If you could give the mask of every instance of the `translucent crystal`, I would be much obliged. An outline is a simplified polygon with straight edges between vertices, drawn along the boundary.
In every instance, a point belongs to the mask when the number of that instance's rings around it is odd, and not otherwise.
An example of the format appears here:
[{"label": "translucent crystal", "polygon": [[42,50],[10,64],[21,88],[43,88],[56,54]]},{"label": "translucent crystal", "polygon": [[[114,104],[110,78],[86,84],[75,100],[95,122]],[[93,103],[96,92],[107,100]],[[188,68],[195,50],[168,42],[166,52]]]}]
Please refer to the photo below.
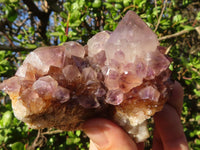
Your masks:
[{"label": "translucent crystal", "polygon": [[108,41],[106,42],[105,47],[106,55],[108,59],[107,60],[108,65],[110,63],[109,59],[110,60],[115,58],[115,52],[122,51],[125,55],[125,61],[134,63],[136,57],[142,58],[148,61],[148,56],[150,52],[154,52],[159,44],[157,38],[157,37],[149,27],[142,21],[140,17],[130,11],[129,11],[118,25],[114,32],[111,35]]},{"label": "translucent crystal", "polygon": [[20,91],[21,85],[20,87],[20,82],[19,78],[14,76],[15,77],[12,77],[6,80],[4,80],[4,82],[0,84],[0,90],[5,90],[3,91],[10,93],[8,92],[18,93]]},{"label": "translucent crystal", "polygon": [[50,75],[53,79],[57,81],[59,85],[64,87],[67,83],[66,79],[62,71],[62,69],[54,66],[50,66],[48,73],[48,75]]},{"label": "translucent crystal", "polygon": [[88,44],[88,56],[92,57],[98,53],[103,50],[105,50],[105,47],[104,46],[107,41],[110,37],[110,33],[105,31],[100,32],[98,33],[89,40],[88,41],[87,46]]},{"label": "translucent crystal", "polygon": [[121,90],[110,90],[109,92],[108,90],[107,96],[105,101],[110,104],[114,105],[118,105],[124,100],[123,93],[122,94]]},{"label": "translucent crystal", "polygon": [[31,114],[40,113],[43,111],[45,111],[46,104],[44,100],[40,97],[39,97],[38,93],[31,89],[32,88],[27,88],[29,89],[25,89],[22,93],[21,96],[21,100],[22,100],[24,104],[30,112]]},{"label": "translucent crystal", "polygon": [[52,94],[57,88],[58,84],[56,80],[55,80],[50,76],[46,76],[39,78],[32,86],[33,90],[37,92],[40,97],[44,99],[50,99],[52,98]]},{"label": "translucent crystal", "polygon": [[98,101],[98,100],[91,96],[81,95],[78,99],[80,105],[86,108],[96,108],[100,106],[99,102]]},{"label": "translucent crystal", "polygon": [[32,65],[35,68],[41,72],[39,73],[43,75],[46,74],[48,71],[50,66],[63,67],[65,59],[65,47],[63,46],[54,46],[50,47],[44,47],[38,48],[34,51],[29,54],[23,63],[24,65],[28,63]]},{"label": "translucent crystal", "polygon": [[85,51],[83,46],[76,42],[70,41],[71,42],[67,42],[62,45],[65,46],[66,51],[65,52],[68,57],[75,56],[83,58],[85,54]]},{"label": "translucent crystal", "polygon": [[159,91],[152,87],[152,86],[148,86],[144,88],[139,91],[140,98],[142,99],[146,99],[158,102],[160,95]]},{"label": "translucent crystal", "polygon": [[81,75],[81,74],[77,67],[73,65],[66,65],[68,66],[64,67],[62,71],[68,83],[71,83],[76,81],[80,79]]},{"label": "translucent crystal", "polygon": [[60,103],[64,103],[67,102],[70,98],[70,90],[67,89],[60,86],[58,86],[55,90],[54,92],[53,90],[52,96],[54,100],[54,97],[56,101],[57,99]]},{"label": "translucent crystal", "polygon": [[105,81],[105,85],[109,90],[118,89],[119,87],[119,83],[118,82],[120,73],[119,75],[119,72],[116,71],[111,69],[108,69],[106,75],[105,74],[105,79],[104,83]]},{"label": "translucent crystal", "polygon": [[83,78],[84,81],[93,80],[97,80],[97,75],[96,71],[91,68],[92,67],[86,67],[88,68],[84,68],[82,72]]}]

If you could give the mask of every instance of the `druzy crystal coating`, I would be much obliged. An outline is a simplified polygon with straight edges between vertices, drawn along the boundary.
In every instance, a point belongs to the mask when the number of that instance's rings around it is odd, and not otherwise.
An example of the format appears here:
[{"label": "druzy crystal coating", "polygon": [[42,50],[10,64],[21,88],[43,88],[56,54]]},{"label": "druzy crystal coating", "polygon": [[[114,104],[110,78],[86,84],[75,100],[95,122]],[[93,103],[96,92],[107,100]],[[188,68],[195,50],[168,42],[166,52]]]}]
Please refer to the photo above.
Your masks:
[{"label": "druzy crystal coating", "polygon": [[[140,124],[144,124],[143,122],[157,111],[159,111],[164,103],[167,99],[169,86],[166,84],[169,79],[170,74],[169,67],[170,62],[163,52],[165,48],[159,46],[158,39],[151,29],[133,12],[129,11],[121,21],[114,32],[104,31],[98,33],[91,38],[85,46],[73,41],[67,42],[60,46],[41,47],[35,50],[28,55],[22,65],[18,69],[14,77],[6,80],[0,84],[0,88],[9,94],[11,98],[14,111],[17,118],[26,122],[31,126],[36,128],[51,127],[55,127],[65,129],[64,123],[74,124],[73,119],[67,118],[67,107],[74,107],[74,103],[81,109],[96,109],[98,116],[105,116],[103,108],[114,109],[116,114],[113,120],[117,121],[120,117],[124,119],[124,123],[118,123],[132,134],[136,132],[128,129],[130,125],[136,126]],[[37,117],[44,121],[37,122]],[[78,119],[87,120],[86,116]],[[68,120],[68,122],[64,121],[58,121],[61,120]],[[123,125],[128,122],[129,125]]]}]

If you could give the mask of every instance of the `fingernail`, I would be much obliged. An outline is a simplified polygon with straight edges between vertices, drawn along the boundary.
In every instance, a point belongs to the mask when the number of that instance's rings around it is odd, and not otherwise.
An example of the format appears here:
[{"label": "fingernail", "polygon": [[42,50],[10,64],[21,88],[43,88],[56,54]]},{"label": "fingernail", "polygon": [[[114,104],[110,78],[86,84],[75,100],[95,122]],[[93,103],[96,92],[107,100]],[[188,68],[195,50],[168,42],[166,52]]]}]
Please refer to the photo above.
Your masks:
[{"label": "fingernail", "polygon": [[91,140],[92,140],[95,145],[99,148],[103,148],[107,147],[108,144],[109,146],[109,142],[107,137],[105,133],[104,127],[99,125],[100,124],[95,124],[95,125],[93,124],[91,125],[87,123],[88,124],[84,125],[84,131],[90,139]]}]

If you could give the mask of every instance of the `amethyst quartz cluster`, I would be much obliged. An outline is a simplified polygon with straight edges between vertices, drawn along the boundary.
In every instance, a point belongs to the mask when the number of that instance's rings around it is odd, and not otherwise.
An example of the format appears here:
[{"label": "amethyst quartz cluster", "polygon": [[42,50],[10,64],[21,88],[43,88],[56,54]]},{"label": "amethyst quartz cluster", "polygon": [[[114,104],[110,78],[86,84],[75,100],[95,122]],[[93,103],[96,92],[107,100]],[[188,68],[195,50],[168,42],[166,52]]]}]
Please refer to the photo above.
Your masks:
[{"label": "amethyst quartz cluster", "polygon": [[138,142],[143,141],[149,136],[146,126],[146,119],[150,118],[154,113],[161,110],[169,95],[171,86],[169,66],[170,62],[164,53],[166,49],[160,46],[157,37],[147,25],[134,12],[129,11],[121,21],[114,32],[104,31],[100,32],[95,35],[88,41],[87,45],[83,46],[76,42],[71,41],[65,43],[61,46],[40,47],[35,50],[28,55],[22,65],[18,69],[14,77],[6,80],[0,84],[0,88],[10,95],[15,116],[20,120],[25,121],[31,128],[50,128],[52,127],[64,130],[72,130],[81,129],[85,120],[95,117],[105,117],[115,122],[122,127]]}]

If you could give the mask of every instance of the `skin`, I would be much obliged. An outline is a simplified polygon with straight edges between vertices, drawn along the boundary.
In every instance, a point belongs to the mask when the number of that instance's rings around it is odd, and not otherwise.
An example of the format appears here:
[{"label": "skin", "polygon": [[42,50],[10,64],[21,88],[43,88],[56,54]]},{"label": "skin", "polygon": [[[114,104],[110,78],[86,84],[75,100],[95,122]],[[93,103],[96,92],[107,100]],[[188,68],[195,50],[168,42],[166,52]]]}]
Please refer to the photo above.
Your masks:
[{"label": "skin", "polygon": [[[154,117],[155,126],[154,133],[153,143],[152,150],[189,150],[186,138],[184,134],[183,128],[181,124],[180,117],[182,109],[183,99],[183,90],[181,86],[178,82],[174,82],[172,94],[168,101],[163,108],[163,110],[155,114]],[[90,150],[144,150],[144,143],[135,143],[124,130],[119,127],[119,126],[108,120],[100,118],[96,118],[88,121],[84,124],[84,131],[90,139]]]}]

